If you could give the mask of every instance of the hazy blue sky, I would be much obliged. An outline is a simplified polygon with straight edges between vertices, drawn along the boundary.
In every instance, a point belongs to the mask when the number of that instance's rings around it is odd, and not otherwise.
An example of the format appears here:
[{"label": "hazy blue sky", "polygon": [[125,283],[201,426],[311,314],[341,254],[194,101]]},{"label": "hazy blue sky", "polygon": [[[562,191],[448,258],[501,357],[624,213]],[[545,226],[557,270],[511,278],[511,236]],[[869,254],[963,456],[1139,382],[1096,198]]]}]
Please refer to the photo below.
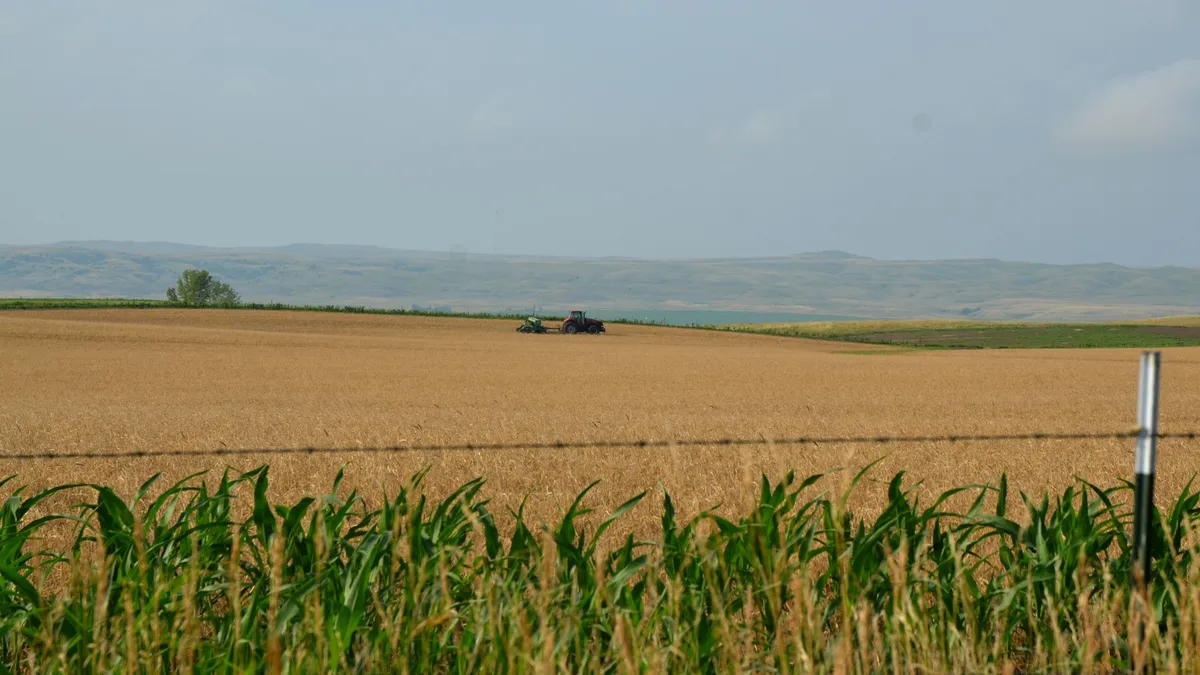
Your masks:
[{"label": "hazy blue sky", "polygon": [[836,248],[882,258],[993,257],[1041,261],[1200,265],[1200,0],[878,0],[865,2],[729,1],[482,2],[150,0],[0,0],[0,243],[36,243],[67,239],[167,240],[212,245],[270,245],[304,241],[511,253],[695,256],[782,254]]}]

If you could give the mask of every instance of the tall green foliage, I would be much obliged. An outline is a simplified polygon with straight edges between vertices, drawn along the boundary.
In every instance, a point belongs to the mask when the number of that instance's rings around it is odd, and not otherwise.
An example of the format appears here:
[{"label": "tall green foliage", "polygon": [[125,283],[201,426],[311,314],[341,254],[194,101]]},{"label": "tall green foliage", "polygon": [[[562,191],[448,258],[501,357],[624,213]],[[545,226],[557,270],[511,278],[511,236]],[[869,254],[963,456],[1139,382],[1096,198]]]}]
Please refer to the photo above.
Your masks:
[{"label": "tall green foliage", "polygon": [[180,275],[175,288],[167,289],[167,298],[170,303],[192,306],[230,306],[237,305],[240,301],[240,296],[231,286],[215,278],[206,270],[187,269]]},{"label": "tall green foliage", "polygon": [[[584,506],[589,486],[553,525],[530,526],[521,506],[500,525],[481,496],[483,480],[472,480],[437,503],[421,490],[423,472],[371,509],[359,494],[342,490],[340,472],[329,494],[282,505],[268,502],[268,468],[262,467],[207,483],[194,476],[162,489],[150,478],[127,504],[106,486],[63,486],[32,495],[13,489],[0,510],[0,672],[255,673],[414,672],[922,672],[1082,672],[1171,668],[1200,659],[1200,569],[1193,531],[1200,516],[1200,495],[1188,486],[1165,514],[1154,515],[1154,580],[1145,598],[1126,590],[1130,557],[1126,485],[1103,489],[1081,481],[1054,499],[1020,496],[1028,521],[1010,518],[1007,481],[947,491],[925,506],[899,474],[889,482],[885,507],[872,519],[859,518],[845,507],[862,474],[839,496],[817,491],[823,477],[762,479],[756,505],[737,519],[710,511],[682,520],[669,493],[661,493],[661,532],[651,541],[604,539],[610,525],[645,499],[642,493],[600,519]],[[81,489],[91,497],[68,514],[36,516],[51,495]],[[75,528],[70,550],[38,551],[36,536],[50,526]]]}]

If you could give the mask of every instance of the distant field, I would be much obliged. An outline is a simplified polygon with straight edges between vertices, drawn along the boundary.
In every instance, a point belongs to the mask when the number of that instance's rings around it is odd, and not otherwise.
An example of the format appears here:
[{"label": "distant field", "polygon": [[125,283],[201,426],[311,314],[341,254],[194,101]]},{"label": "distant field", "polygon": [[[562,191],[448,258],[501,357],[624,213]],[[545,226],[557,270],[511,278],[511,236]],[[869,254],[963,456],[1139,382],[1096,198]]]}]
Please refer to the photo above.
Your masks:
[{"label": "distant field", "polygon": [[[105,481],[126,494],[157,469],[176,477],[226,465],[222,458],[147,459],[100,465],[71,461],[6,465],[5,452],[387,445],[398,443],[525,442],[814,435],[1123,430],[1134,421],[1137,353],[1122,350],[917,352],[864,356],[849,352],[889,348],[722,332],[620,325],[601,338],[518,334],[510,321],[316,312],[159,309],[0,312],[0,474],[15,473],[38,484],[79,479]],[[662,481],[676,491],[685,509],[738,504],[760,470],[775,477],[790,467],[805,471],[855,465],[886,455],[881,474],[909,467],[934,488],[993,478],[1007,468],[1014,482],[1035,490],[1061,488],[1079,471],[1099,479],[1127,475],[1130,465],[1127,442],[1072,443],[886,447],[831,446],[751,450],[681,446],[676,454],[633,448],[569,452],[419,453],[403,456],[288,457],[273,463],[277,489],[288,497],[323,488],[340,463],[349,462],[347,482],[365,487],[392,485],[427,464],[435,465],[429,487],[449,486],[478,475],[489,476],[489,491],[502,505],[515,506],[523,494],[543,494],[551,510],[595,478],[605,478],[596,498],[624,496]],[[1164,427],[1200,429],[1200,394],[1192,384],[1200,374],[1200,349],[1168,352],[1164,366]],[[1163,446],[1162,459],[1175,467],[1169,480],[1178,487],[1200,464]],[[266,458],[249,457],[236,463],[247,469]],[[650,525],[635,515],[632,526]]]},{"label": "distant field", "polygon": [[[522,320],[528,315],[511,310],[496,312],[450,312],[386,308],[375,308],[357,305],[301,305],[274,303],[245,302],[233,307],[203,309],[318,312],[391,316],[442,317],[488,319]],[[119,298],[0,298],[0,310],[124,309],[172,308],[176,306],[163,300]],[[600,311],[587,313],[592,317],[611,323],[675,325],[701,323],[702,313],[681,312],[676,315],[644,314],[637,311]],[[800,318],[805,315],[764,315],[740,312],[712,313],[727,321],[736,317],[748,321],[791,316]],[[542,314],[541,318],[553,322],[560,321],[565,317]],[[811,315],[814,319],[829,320],[837,317]]]},{"label": "distant field", "polygon": [[41,309],[102,308],[147,308],[168,306],[168,302],[160,300],[113,298],[0,298],[0,309]]},{"label": "distant field", "polygon": [[927,321],[817,322],[780,324],[743,324],[724,327],[730,330],[791,337],[933,349],[1095,348],[1155,348],[1200,346],[1200,317],[1179,317],[1127,323],[1064,324]]},{"label": "distant field", "polygon": [[[1200,346],[1200,317],[1175,317],[1123,323],[1006,323],[946,320],[942,321],[847,320],[843,317],[823,317],[818,321],[767,321],[782,316],[768,313],[717,312],[635,313],[598,311],[590,314],[613,324],[653,324],[676,325],[787,337],[923,349],[1107,348],[1156,348]],[[138,309],[171,308],[169,304],[161,300],[112,298],[90,299],[61,298],[9,299],[0,298],[0,310],[109,309]],[[242,311],[290,311],[405,316],[521,320],[524,315],[500,313],[449,314],[398,309],[375,309],[358,306],[301,306],[281,304],[246,303],[236,308]],[[746,319],[744,323],[721,324],[717,322],[734,318]],[[552,322],[562,317],[543,317]]]},{"label": "distant field", "polygon": [[[173,308],[172,304],[164,300],[115,298],[0,298],[0,310],[116,309]],[[279,303],[264,303],[246,302],[233,307],[219,308],[241,310],[323,312],[406,316],[453,316],[467,318],[491,318],[520,319],[524,315],[495,313],[454,313],[401,309],[381,309],[349,305],[294,305]]]}]

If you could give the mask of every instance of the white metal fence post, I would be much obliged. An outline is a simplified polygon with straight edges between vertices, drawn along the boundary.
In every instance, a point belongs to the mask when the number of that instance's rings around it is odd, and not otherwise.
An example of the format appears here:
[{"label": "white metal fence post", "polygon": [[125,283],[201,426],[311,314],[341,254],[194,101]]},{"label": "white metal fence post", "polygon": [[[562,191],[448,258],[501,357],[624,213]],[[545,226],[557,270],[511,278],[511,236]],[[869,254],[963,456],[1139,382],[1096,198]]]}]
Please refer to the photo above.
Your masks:
[{"label": "white metal fence post", "polygon": [[1161,352],[1143,352],[1141,359],[1138,408],[1138,423],[1139,429],[1136,443],[1135,466],[1135,502],[1133,532],[1133,582],[1136,587],[1149,581],[1151,566],[1149,543],[1153,502],[1158,426],[1158,403],[1161,357]]}]

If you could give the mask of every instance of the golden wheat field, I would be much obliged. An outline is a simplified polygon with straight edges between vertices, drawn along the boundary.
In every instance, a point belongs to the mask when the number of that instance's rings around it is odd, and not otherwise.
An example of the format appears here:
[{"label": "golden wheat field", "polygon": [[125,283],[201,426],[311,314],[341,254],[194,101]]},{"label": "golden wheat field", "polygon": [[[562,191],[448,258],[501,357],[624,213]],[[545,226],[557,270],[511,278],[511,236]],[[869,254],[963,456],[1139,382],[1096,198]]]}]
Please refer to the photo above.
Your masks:
[{"label": "golden wheat field", "polygon": [[[791,468],[803,475],[887,458],[869,475],[880,482],[902,469],[931,489],[995,480],[1006,470],[1013,486],[1033,493],[1064,488],[1076,474],[1107,485],[1132,474],[1131,440],[711,448],[464,451],[375,454],[153,458],[114,461],[58,460],[20,463],[3,458],[16,452],[147,450],[614,440],[820,435],[1123,431],[1135,424],[1137,350],[901,352],[756,335],[617,325],[605,336],[526,335],[514,332],[515,322],[316,313],[195,310],[61,310],[0,313],[0,473],[37,487],[74,481],[109,483],[127,498],[154,472],[174,479],[201,470],[247,469],[269,461],[277,500],[326,492],[339,466],[347,465],[346,483],[370,495],[393,490],[418,469],[429,466],[428,490],[442,493],[479,474],[488,477],[487,494],[497,506],[515,506],[528,495],[533,518],[550,518],[592,480],[604,480],[588,502],[602,511],[643,490],[669,489],[685,512],[716,505],[734,508],[751,498],[761,471],[775,479]],[[1200,430],[1200,349],[1175,349],[1163,353],[1162,430]],[[1166,501],[1200,468],[1200,446],[1164,439],[1159,450],[1159,500]],[[624,527],[652,530],[657,506],[648,502],[626,519]],[[867,512],[884,487],[876,482],[863,487],[858,505]]]}]

